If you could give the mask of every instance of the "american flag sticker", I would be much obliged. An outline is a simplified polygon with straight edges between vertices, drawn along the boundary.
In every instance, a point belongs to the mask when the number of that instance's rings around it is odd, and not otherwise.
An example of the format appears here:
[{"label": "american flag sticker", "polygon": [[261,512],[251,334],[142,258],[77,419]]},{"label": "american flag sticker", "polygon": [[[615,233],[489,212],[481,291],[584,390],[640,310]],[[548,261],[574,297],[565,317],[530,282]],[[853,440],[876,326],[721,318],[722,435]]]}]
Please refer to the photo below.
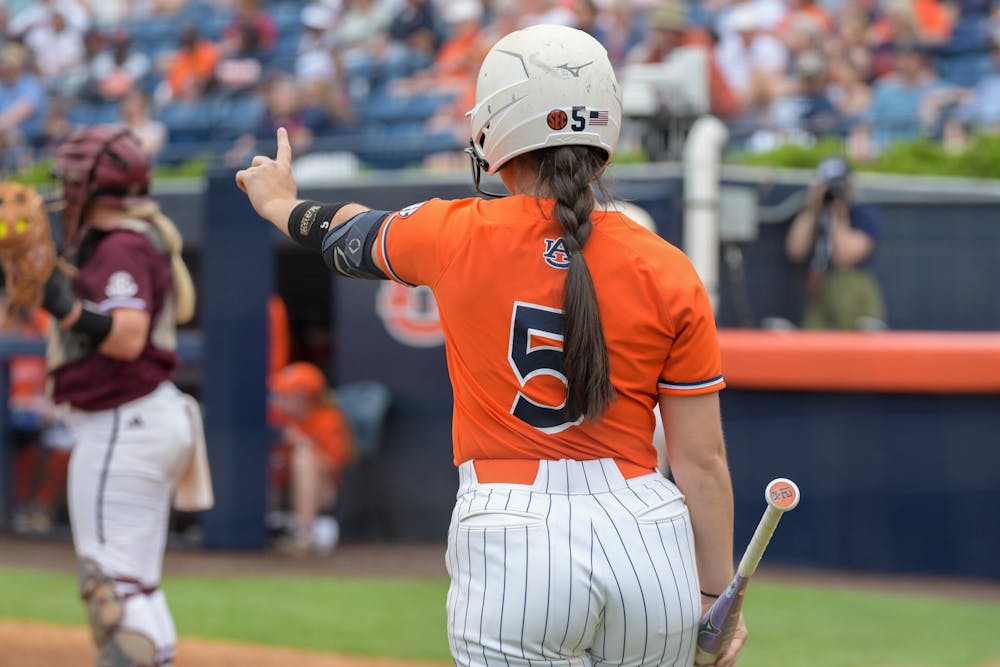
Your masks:
[{"label": "american flag sticker", "polygon": [[590,110],[589,115],[590,125],[606,126],[609,122],[609,112],[606,110]]}]

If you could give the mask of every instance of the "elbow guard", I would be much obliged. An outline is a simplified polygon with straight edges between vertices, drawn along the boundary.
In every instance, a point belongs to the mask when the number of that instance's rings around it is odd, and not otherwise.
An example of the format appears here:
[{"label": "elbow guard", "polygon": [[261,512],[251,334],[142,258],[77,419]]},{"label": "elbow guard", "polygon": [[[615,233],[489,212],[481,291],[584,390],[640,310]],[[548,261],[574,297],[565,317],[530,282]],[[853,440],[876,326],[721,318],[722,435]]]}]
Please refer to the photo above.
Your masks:
[{"label": "elbow guard", "polygon": [[322,255],[328,267],[339,274],[351,278],[384,280],[389,278],[378,266],[372,254],[372,248],[383,222],[388,216],[390,212],[370,210],[361,213],[326,233],[322,245]]}]

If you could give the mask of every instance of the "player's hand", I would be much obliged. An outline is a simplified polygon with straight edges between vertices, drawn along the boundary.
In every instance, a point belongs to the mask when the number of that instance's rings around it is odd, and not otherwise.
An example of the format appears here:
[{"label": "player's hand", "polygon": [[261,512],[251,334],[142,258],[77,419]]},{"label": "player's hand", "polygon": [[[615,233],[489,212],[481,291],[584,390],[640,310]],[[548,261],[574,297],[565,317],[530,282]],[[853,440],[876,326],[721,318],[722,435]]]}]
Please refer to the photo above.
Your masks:
[{"label": "player's hand", "polygon": [[[728,646],[723,654],[719,656],[716,662],[705,667],[733,667],[737,662],[738,657],[748,637],[748,632],[742,612],[739,616],[735,630]],[[703,614],[712,605],[710,604],[703,610]]]},{"label": "player's hand", "polygon": [[244,192],[259,215],[280,227],[286,223],[288,215],[297,201],[297,187],[291,171],[292,153],[287,131],[284,127],[277,129],[277,151],[274,159],[261,155],[255,156],[249,168],[241,170],[236,174],[236,184]]}]

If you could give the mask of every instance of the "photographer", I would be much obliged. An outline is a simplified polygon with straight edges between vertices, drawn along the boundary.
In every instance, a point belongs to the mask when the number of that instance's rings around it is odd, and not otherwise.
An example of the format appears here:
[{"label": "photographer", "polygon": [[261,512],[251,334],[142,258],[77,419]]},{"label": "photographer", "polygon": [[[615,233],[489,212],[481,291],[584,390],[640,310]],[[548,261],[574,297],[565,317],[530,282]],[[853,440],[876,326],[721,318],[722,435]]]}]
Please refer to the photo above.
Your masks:
[{"label": "photographer", "polygon": [[808,277],[806,287],[806,305],[803,327],[809,329],[857,329],[878,330],[886,328],[884,307],[881,292],[874,276],[868,269],[881,228],[881,217],[873,207],[851,202],[852,190],[850,168],[841,158],[830,158],[820,164],[817,171],[817,180],[810,188],[805,207],[792,222],[785,240],[785,251],[790,260],[798,264],[808,263]]}]

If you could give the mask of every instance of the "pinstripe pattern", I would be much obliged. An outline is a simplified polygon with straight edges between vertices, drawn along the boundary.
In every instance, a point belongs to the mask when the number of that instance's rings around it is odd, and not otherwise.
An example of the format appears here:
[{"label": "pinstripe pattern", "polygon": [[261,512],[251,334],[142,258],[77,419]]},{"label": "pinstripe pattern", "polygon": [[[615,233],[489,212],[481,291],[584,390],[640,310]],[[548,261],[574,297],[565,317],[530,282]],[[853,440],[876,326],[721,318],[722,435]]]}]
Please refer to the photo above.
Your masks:
[{"label": "pinstripe pattern", "polygon": [[447,604],[450,648],[458,666],[553,667],[692,665],[700,604],[690,522],[680,493],[670,482],[655,474],[624,481],[613,460],[569,461],[543,461],[534,485],[478,484],[471,462],[460,466],[460,487],[450,530],[447,559],[451,583]]}]

